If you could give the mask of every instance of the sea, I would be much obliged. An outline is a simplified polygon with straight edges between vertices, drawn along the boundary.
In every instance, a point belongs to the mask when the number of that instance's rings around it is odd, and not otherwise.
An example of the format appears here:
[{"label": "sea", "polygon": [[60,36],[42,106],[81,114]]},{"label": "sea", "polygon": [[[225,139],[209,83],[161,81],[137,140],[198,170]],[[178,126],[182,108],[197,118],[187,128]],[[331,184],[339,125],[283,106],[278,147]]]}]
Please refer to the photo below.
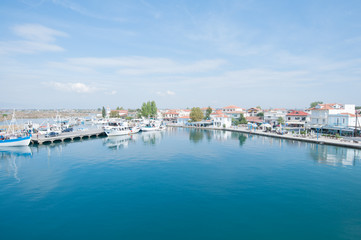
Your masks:
[{"label": "sea", "polygon": [[181,240],[194,239],[303,239],[361,239],[361,150],[223,131],[175,128],[160,132],[147,132],[129,136],[102,137],[17,148],[0,148],[0,240],[37,239],[133,239]]}]

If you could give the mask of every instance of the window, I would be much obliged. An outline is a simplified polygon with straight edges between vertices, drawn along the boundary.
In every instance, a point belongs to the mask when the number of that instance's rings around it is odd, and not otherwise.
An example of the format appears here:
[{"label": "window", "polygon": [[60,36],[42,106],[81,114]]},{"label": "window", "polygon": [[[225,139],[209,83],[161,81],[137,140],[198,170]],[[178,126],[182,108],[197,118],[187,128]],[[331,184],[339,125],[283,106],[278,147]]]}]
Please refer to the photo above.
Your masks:
[{"label": "window", "polygon": [[291,120],[291,117],[288,117],[288,120]]}]

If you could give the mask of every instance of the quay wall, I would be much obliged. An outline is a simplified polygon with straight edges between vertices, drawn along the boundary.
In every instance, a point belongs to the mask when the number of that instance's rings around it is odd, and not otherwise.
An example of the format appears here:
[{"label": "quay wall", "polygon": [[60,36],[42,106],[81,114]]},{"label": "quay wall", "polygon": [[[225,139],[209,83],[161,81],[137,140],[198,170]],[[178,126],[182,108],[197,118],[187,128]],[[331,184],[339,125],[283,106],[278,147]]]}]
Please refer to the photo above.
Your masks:
[{"label": "quay wall", "polygon": [[357,142],[347,141],[344,140],[330,139],[323,137],[316,138],[302,137],[298,137],[286,134],[283,135],[274,133],[265,132],[257,130],[251,130],[239,128],[228,128],[206,127],[184,126],[174,125],[168,125],[168,127],[190,128],[196,129],[213,130],[229,131],[234,132],[238,132],[247,134],[251,134],[263,136],[270,137],[285,139],[298,141],[307,142],[318,144],[322,144],[329,145],[345,147],[350,148],[361,149],[361,143]]}]

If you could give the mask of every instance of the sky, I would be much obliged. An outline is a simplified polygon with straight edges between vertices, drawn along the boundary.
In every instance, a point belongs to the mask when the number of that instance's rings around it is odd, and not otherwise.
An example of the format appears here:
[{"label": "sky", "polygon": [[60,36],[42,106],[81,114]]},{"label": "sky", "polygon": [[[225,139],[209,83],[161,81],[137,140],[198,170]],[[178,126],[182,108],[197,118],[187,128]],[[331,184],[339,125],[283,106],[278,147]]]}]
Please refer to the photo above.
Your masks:
[{"label": "sky", "polygon": [[257,106],[268,108],[284,107],[289,108],[304,108],[314,101],[346,103],[361,105],[361,1],[306,0],[302,1],[274,0],[234,0],[208,1],[181,0],[177,1],[117,0],[98,1],[46,0],[1,0],[0,5],[0,109],[15,108],[98,108],[102,106],[132,108],[139,108],[144,101],[155,100],[159,108],[176,108],[235,105],[246,108]]}]

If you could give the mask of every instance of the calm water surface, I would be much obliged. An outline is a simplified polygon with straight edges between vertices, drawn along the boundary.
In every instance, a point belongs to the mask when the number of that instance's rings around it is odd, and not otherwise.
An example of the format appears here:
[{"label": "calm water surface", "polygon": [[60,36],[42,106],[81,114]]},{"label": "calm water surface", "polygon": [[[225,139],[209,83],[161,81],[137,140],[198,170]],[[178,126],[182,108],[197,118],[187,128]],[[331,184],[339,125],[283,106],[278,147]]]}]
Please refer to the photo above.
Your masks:
[{"label": "calm water surface", "polygon": [[0,239],[216,239],[361,239],[361,184],[360,151],[338,147],[318,145],[228,132],[179,129],[170,129],[164,132],[146,133],[137,135],[108,138],[101,138],[16,149],[0,149]]}]

